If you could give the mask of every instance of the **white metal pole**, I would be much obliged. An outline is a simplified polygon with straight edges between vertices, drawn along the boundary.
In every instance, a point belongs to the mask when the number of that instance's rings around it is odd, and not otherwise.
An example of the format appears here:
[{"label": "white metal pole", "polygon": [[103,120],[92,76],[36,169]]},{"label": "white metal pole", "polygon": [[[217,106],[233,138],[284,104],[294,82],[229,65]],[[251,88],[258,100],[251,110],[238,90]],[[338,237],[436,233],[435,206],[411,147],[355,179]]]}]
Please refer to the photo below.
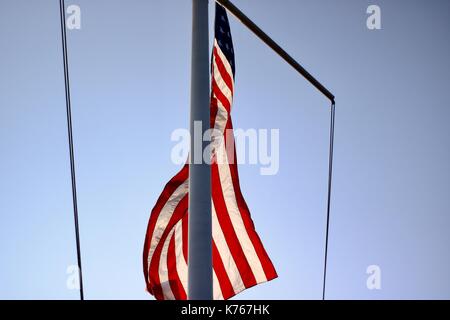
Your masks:
[{"label": "white metal pole", "polygon": [[211,200],[211,177],[209,161],[210,155],[203,153],[208,142],[203,141],[203,134],[210,126],[209,42],[208,35],[208,0],[192,0],[192,46],[191,69],[191,96],[190,125],[191,141],[189,173],[189,211],[188,274],[188,299],[195,300],[209,300],[213,299],[212,280],[212,245]]}]

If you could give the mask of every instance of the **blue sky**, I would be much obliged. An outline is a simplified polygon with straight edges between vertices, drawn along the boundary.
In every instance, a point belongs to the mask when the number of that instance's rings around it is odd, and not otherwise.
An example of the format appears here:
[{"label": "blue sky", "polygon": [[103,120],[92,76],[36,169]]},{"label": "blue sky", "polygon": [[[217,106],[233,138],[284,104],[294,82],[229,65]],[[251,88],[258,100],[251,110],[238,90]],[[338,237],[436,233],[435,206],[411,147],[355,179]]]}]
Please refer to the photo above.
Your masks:
[{"label": "blue sky", "polygon": [[[449,250],[450,132],[447,94],[450,90],[450,44],[448,40],[450,9],[449,1],[427,1],[303,0],[234,0],[235,4],[336,94],[336,131],[327,292],[328,299],[450,298]],[[172,130],[188,126],[189,105],[191,1],[159,1],[79,0],[65,2],[81,6],[81,30],[68,31],[74,136],[85,293],[87,299],[149,299],[142,274],[141,253],[149,213],[167,180],[180,169],[170,161]],[[59,1],[3,0],[0,4],[0,208],[0,299],[78,299],[78,292],[67,288],[67,267],[76,263],[59,21]],[[233,114],[234,128],[280,129],[280,170],[276,176],[261,176],[257,165],[240,165],[241,187],[260,235],[280,278],[240,293],[235,299],[321,299],[326,210],[329,102],[238,22],[230,17],[236,55],[236,84]],[[382,30],[368,30],[366,8],[373,3],[381,7]],[[366,267],[377,264],[381,270],[381,290],[368,290]],[[210,4],[211,26],[213,9]]]}]

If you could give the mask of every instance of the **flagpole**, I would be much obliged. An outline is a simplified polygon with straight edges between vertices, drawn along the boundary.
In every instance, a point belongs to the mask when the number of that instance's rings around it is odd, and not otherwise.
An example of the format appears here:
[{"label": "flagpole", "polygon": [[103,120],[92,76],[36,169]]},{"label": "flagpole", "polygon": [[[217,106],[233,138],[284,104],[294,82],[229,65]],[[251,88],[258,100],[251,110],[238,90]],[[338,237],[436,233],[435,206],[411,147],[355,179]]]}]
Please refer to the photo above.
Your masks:
[{"label": "flagpole", "polygon": [[[191,68],[191,93],[190,130],[191,138],[190,143],[189,186],[188,267],[188,300],[209,300],[213,299],[212,280],[212,230],[211,197],[211,175],[209,162],[210,155],[203,155],[207,142],[202,140],[204,131],[208,130],[210,126],[209,42],[208,35],[208,0],[192,0],[192,45]],[[201,127],[200,133],[198,129],[199,123]]]},{"label": "flagpole", "polygon": [[77,256],[80,297],[80,300],[84,300],[84,296],[82,276],[81,252],[78,217],[77,195],[76,188],[75,168],[74,149],[73,145],[72,122],[71,107],[70,88],[68,64],[67,45],[65,22],[65,4],[64,0],[60,0],[60,13],[61,33],[62,43],[63,59],[64,73],[65,87],[66,109],[68,136],[69,151],[70,159],[71,179],[72,195],[76,242]]}]

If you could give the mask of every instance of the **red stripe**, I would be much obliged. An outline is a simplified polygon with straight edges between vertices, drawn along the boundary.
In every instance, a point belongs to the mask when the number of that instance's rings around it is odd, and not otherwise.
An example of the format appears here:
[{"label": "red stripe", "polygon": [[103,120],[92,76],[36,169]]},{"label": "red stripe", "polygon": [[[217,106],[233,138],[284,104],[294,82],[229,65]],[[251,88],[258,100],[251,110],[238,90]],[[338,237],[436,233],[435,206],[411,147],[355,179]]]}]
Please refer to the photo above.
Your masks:
[{"label": "red stripe", "polygon": [[213,239],[212,246],[212,251],[213,267],[217,277],[219,281],[219,285],[221,289],[224,299],[227,299],[232,296],[235,295],[232,285],[227,274],[224,266],[221,257],[214,240]]},{"label": "red stripe", "polygon": [[186,262],[187,264],[188,260],[188,219],[189,215],[187,214],[183,217],[182,222],[182,237],[183,255]]},{"label": "red stripe", "polygon": [[168,250],[167,263],[169,283],[176,300],[186,300],[187,296],[184,288],[179,277],[176,266],[177,262],[176,260],[175,243],[175,231],[170,240]]},{"label": "red stripe", "polygon": [[210,112],[210,128],[214,128],[215,127],[215,123],[218,110],[218,107],[217,100],[215,97],[211,97]]},{"label": "red stripe", "polygon": [[256,284],[256,280],[238,239],[230,218],[230,216],[227,210],[220,180],[217,163],[213,163],[211,166],[212,170],[211,180],[212,178],[212,196],[218,220],[221,228],[225,236],[225,239],[236,264],[245,286],[251,286]]}]

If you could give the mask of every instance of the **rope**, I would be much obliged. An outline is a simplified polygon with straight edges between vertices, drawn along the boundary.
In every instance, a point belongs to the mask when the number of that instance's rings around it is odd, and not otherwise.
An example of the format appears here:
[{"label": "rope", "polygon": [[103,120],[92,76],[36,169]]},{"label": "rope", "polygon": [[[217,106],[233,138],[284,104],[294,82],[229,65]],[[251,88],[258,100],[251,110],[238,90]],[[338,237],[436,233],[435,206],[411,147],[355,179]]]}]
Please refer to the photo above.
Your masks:
[{"label": "rope", "polygon": [[330,214],[331,193],[332,181],[333,152],[334,144],[334,136],[335,114],[335,103],[336,102],[332,101],[330,113],[330,131],[329,154],[329,161],[328,184],[327,210],[326,234],[325,249],[324,269],[323,278],[323,285],[322,300],[325,300],[326,286],[327,265],[328,253],[329,226]]},{"label": "rope", "polygon": [[68,135],[68,140],[70,156],[71,182],[74,218],[76,239],[77,257],[80,292],[80,300],[84,300],[83,284],[82,277],[81,254],[78,217],[77,194],[76,190],[75,167],[74,153],[72,129],[72,124],[71,105],[68,61],[67,52],[67,44],[65,22],[65,0],[60,0],[60,12],[61,30],[62,42],[63,58],[64,72],[65,88],[66,108]]}]

